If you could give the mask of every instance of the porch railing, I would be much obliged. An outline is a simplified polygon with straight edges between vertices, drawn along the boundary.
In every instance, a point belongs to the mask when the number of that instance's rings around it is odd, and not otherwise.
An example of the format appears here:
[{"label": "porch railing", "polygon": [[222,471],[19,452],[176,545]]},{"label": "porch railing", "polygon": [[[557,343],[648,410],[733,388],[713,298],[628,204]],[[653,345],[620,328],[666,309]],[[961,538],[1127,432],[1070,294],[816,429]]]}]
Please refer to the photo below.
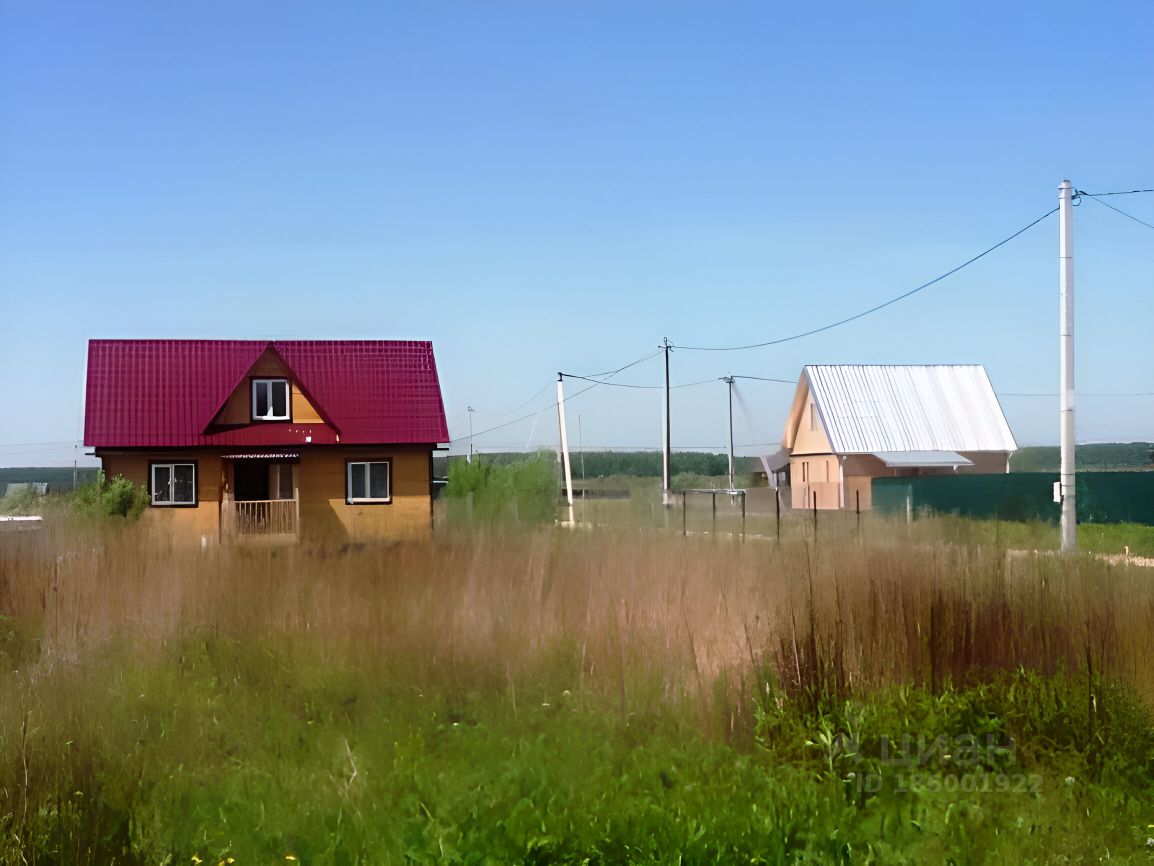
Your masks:
[{"label": "porch railing", "polygon": [[299,535],[299,498],[268,500],[229,500],[222,502],[222,516],[225,532],[231,535]]}]

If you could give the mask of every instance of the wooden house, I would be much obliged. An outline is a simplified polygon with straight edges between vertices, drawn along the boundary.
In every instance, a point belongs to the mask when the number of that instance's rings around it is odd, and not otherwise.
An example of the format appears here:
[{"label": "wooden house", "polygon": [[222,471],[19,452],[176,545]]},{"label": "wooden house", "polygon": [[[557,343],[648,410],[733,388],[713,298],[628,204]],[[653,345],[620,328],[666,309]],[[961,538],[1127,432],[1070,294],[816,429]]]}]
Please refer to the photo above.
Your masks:
[{"label": "wooden house", "polygon": [[774,468],[781,467],[788,480],[793,508],[870,509],[873,477],[954,473],[1008,473],[1010,455],[1018,448],[984,367],[977,365],[807,365],[799,379]]},{"label": "wooden house", "polygon": [[89,342],[84,437],[108,476],[121,475],[148,488],[150,505],[144,519],[154,526],[195,537],[224,539],[261,536],[359,539],[421,536],[430,532],[432,516],[432,454],[449,438],[432,344],[422,341],[94,340]]}]

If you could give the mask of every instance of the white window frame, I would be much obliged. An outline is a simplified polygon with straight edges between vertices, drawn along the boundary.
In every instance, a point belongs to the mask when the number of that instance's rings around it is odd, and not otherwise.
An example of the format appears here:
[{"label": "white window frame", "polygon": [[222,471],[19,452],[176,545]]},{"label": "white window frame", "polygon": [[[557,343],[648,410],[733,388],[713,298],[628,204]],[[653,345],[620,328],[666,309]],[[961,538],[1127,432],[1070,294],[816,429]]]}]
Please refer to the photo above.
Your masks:
[{"label": "white window frame", "polygon": [[[198,468],[196,463],[192,461],[176,461],[167,463],[161,462],[152,462],[149,467],[149,484],[150,506],[155,507],[196,507],[198,503]],[[175,501],[175,468],[189,466],[192,471],[192,499],[184,501]],[[156,472],[158,468],[169,469],[169,480],[167,486],[170,498],[166,501],[157,499],[158,486],[156,480]]]},{"label": "white window frame", "polygon": [[[287,378],[279,377],[252,379],[251,392],[251,413],[253,421],[284,421],[291,420],[292,413],[291,400],[291,387]],[[274,414],[273,386],[277,383],[283,383],[285,390],[285,414],[281,415]],[[268,389],[268,412],[264,415],[257,415],[257,390],[259,385],[266,385]]]},{"label": "white window frame", "polygon": [[[376,459],[374,460],[350,460],[346,462],[346,504],[390,504],[392,491],[391,460],[387,459]],[[368,491],[369,483],[370,467],[378,464],[384,465],[386,469],[386,478],[387,494],[384,498],[364,497],[354,497],[352,487],[352,472],[353,466],[366,466],[366,492]]]}]

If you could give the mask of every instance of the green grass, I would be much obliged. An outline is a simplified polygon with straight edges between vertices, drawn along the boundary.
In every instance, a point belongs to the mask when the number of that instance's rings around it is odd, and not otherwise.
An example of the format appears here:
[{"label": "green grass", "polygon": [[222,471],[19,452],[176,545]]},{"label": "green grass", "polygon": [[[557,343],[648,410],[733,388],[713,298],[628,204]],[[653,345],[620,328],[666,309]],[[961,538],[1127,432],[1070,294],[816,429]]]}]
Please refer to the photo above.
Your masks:
[{"label": "green grass", "polygon": [[[1030,523],[972,519],[947,516],[933,516],[915,520],[911,525],[911,535],[922,539],[947,540],[957,543],[978,544],[1021,550],[1057,550],[1060,546],[1059,528],[1055,525],[1041,522]],[[1116,524],[1079,524],[1078,529],[1079,549],[1087,552],[1111,554],[1122,554],[1128,550],[1132,556],[1154,557],[1154,527],[1138,524],[1120,523]]]},{"label": "green grass", "polygon": [[1154,726],[1149,655],[1154,595],[1146,570],[1089,557],[1010,557],[984,539],[989,526],[945,519],[862,523],[820,516],[816,538],[804,519],[792,520],[782,543],[652,531],[497,530],[444,532],[431,543],[269,548],[181,546],[129,523],[50,524],[0,547],[0,863],[91,863],[357,863],[1027,863],[1150,862],[1154,801]]},{"label": "green grass", "polygon": [[[1011,675],[994,684],[934,696],[916,687],[883,690],[864,703],[834,704],[810,714],[762,701],[753,743],[706,737],[687,708],[657,700],[641,702],[624,719],[616,707],[577,691],[578,669],[572,653],[561,652],[519,685],[516,695],[464,675],[452,688],[427,689],[404,675],[376,676],[290,648],[207,639],[184,643],[146,667],[113,653],[85,672],[61,669],[38,688],[68,699],[64,717],[51,717],[38,705],[26,706],[29,742],[10,739],[19,726],[4,727],[5,779],[19,780],[23,749],[54,766],[50,790],[20,827],[20,844],[6,835],[8,862],[34,851],[37,862],[152,863],[285,862],[288,854],[305,863],[756,863],[1095,862],[1106,853],[1119,862],[1145,862],[1145,825],[1152,822],[1154,739],[1148,714],[1123,689],[1103,689],[1096,735],[1088,735],[1084,682]],[[993,736],[1013,749],[973,761],[954,756],[911,767],[880,761],[879,738],[909,734]],[[24,804],[9,788],[3,819],[10,826]],[[22,680],[9,673],[4,707],[11,714]],[[945,790],[951,779],[978,789],[967,795]],[[849,734],[861,744],[857,755],[840,745]]]}]

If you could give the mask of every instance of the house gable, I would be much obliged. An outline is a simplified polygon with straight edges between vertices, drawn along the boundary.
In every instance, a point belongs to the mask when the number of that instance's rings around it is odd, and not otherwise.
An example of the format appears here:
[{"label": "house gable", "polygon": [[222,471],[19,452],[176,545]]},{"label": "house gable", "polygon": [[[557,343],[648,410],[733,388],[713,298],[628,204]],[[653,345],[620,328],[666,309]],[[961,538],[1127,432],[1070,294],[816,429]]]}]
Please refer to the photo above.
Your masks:
[{"label": "house gable", "polygon": [[288,380],[290,389],[290,418],[294,423],[330,426],[303,389],[295,373],[271,345],[262,354],[242,378],[207,427],[207,431],[240,426],[254,423],[252,419],[252,379],[257,378],[282,378]]},{"label": "house gable", "polygon": [[810,389],[807,379],[804,374],[799,381],[783,435],[783,447],[795,454],[825,454],[832,453],[832,449],[819,408]]}]

